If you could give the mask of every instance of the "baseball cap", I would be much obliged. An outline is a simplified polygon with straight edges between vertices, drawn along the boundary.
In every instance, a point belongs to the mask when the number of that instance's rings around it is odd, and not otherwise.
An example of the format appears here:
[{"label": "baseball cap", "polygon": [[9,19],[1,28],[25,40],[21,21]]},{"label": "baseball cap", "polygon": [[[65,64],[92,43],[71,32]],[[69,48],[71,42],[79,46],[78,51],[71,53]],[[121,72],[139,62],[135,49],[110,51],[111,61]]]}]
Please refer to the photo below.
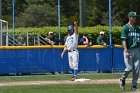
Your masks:
[{"label": "baseball cap", "polygon": [[102,32],[101,30],[100,34],[104,34],[103,30]]},{"label": "baseball cap", "polygon": [[50,30],[49,35],[54,33],[51,31]]},{"label": "baseball cap", "polygon": [[74,31],[74,27],[71,25],[69,26],[68,26],[67,30],[70,31],[70,30]]},{"label": "baseball cap", "polygon": [[128,19],[130,17],[137,16],[136,12],[129,12],[128,15]]}]

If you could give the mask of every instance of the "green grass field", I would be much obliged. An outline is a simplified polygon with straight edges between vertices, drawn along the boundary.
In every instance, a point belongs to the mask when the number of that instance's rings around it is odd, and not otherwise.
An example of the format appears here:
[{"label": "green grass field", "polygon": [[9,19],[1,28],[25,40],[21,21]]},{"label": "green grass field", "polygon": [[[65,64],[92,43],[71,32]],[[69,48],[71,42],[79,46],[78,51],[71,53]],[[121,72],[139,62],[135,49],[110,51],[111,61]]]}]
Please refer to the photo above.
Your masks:
[{"label": "green grass field", "polygon": [[[68,75],[64,74],[61,74],[63,75],[32,75],[18,76],[0,76],[0,82],[5,82],[6,80],[6,82],[21,81],[27,81],[42,80],[69,80],[71,78],[71,74],[66,74]],[[121,77],[121,74],[98,74],[94,73],[96,74],[80,74],[79,73],[78,78],[82,78],[95,79],[117,79]]]},{"label": "green grass field", "polygon": [[[20,86],[1,86],[0,89],[0,93],[119,93],[130,92],[130,84],[127,84],[126,86],[126,90],[124,91],[120,89],[119,84],[69,84],[71,85],[65,84],[61,84],[57,85],[52,84],[48,85],[36,85]],[[31,75],[29,76],[1,76],[0,78],[0,82],[6,82],[23,81],[29,81],[46,80],[69,80],[71,77],[71,75]],[[80,74],[82,75],[78,75],[78,78],[82,78],[95,79],[119,79],[121,75],[122,74],[82,74],[84,75]]]},{"label": "green grass field", "polygon": [[81,85],[44,85],[28,86],[20,86],[4,87],[0,87],[0,93],[121,93],[128,92],[130,91],[129,87],[130,87],[130,84],[128,88],[127,86],[127,88],[126,91],[121,90],[118,85],[119,84],[107,84],[109,85],[104,84],[96,85],[85,85],[79,84]]}]

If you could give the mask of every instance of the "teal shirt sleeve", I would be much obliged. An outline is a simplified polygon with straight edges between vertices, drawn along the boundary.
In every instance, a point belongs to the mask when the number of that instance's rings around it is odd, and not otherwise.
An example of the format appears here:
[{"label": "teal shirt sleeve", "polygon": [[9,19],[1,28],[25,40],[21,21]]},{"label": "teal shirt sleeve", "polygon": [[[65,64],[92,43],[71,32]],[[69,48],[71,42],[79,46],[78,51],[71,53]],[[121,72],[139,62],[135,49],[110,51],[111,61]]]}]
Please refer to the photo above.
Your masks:
[{"label": "teal shirt sleeve", "polygon": [[127,34],[129,30],[130,29],[126,26],[128,25],[124,25],[122,29],[121,38],[121,39],[125,39],[126,41],[127,37]]},{"label": "teal shirt sleeve", "polygon": [[101,44],[101,40],[99,36],[96,40],[97,45],[98,44]]}]

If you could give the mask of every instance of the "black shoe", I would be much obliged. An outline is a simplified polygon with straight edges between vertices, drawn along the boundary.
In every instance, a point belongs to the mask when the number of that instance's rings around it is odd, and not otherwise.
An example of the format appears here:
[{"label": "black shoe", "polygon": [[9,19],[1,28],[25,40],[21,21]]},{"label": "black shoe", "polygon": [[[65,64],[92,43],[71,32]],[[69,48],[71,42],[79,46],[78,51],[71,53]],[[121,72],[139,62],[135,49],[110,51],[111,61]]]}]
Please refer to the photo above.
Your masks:
[{"label": "black shoe", "polygon": [[77,76],[73,76],[71,80],[71,81],[75,81],[76,77]]},{"label": "black shoe", "polygon": [[125,79],[124,81],[121,77],[119,80],[120,84],[120,88],[124,90],[125,90]]},{"label": "black shoe", "polygon": [[55,76],[55,72],[51,72],[53,76],[54,74]]},{"label": "black shoe", "polygon": [[138,91],[140,90],[136,87],[138,86],[131,86],[131,90],[134,91]]}]

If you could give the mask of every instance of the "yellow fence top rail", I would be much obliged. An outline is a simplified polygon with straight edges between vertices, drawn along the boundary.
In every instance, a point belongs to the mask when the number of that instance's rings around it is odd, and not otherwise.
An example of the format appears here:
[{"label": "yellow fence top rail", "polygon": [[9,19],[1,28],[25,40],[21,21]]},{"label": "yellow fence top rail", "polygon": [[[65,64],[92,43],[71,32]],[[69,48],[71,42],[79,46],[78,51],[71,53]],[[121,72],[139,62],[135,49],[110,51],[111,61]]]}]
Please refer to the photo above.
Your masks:
[{"label": "yellow fence top rail", "polygon": [[114,47],[117,48],[122,48],[122,45],[116,45],[115,43]]},{"label": "yellow fence top rail", "polygon": [[[42,48],[40,49],[45,48],[50,48],[59,49],[64,48],[64,45],[43,45],[41,46],[0,46],[0,49],[39,49]],[[100,45],[94,45],[86,47],[85,45],[78,45],[78,48],[84,48],[82,49],[87,48],[107,48],[107,47]],[[122,48],[122,45],[114,45],[115,48]]]},{"label": "yellow fence top rail", "polygon": [[[59,49],[64,48],[64,45],[43,45],[41,46],[0,46],[0,49],[34,49],[47,48],[53,48],[57,49],[61,48]],[[94,45],[86,47],[85,45],[79,45],[78,48],[107,48],[107,47],[100,45]]]}]

